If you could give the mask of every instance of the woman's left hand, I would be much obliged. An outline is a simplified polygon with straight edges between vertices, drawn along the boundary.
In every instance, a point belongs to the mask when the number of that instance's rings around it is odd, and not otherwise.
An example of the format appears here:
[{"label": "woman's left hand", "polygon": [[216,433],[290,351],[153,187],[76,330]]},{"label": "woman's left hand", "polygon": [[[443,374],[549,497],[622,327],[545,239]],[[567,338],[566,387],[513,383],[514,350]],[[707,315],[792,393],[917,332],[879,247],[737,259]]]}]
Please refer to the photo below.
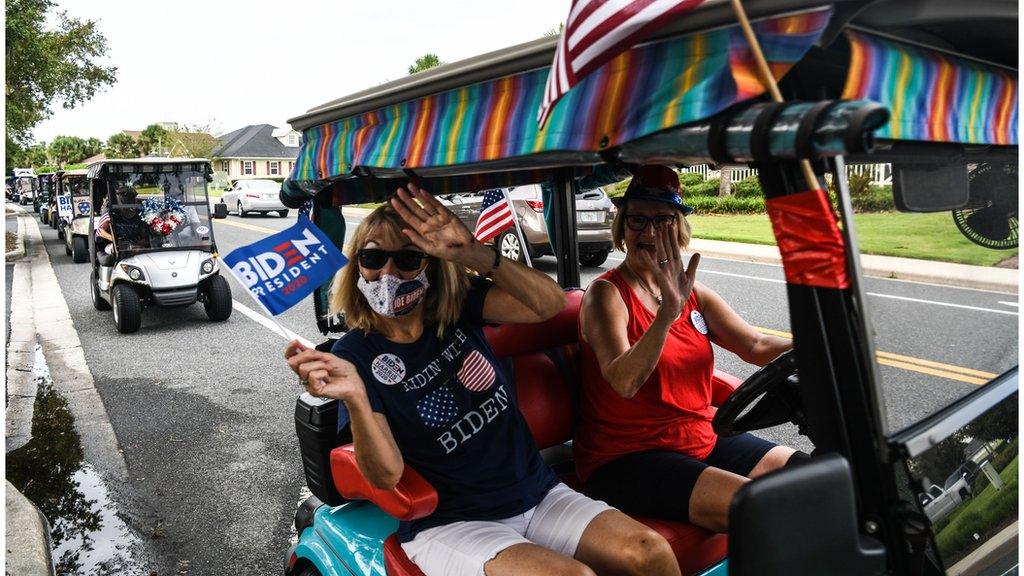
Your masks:
[{"label": "woman's left hand", "polygon": [[410,182],[407,189],[399,187],[396,197],[391,200],[391,205],[411,228],[402,230],[416,246],[429,255],[445,260],[466,264],[470,262],[470,254],[475,242],[474,236],[458,218],[430,193]]}]

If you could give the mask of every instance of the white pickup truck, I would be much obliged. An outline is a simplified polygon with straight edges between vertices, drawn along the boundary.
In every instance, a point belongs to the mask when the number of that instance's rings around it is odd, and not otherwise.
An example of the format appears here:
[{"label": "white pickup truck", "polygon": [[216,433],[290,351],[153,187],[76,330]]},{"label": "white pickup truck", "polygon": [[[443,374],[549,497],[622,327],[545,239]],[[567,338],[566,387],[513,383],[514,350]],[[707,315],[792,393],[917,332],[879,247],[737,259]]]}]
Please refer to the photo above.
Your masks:
[{"label": "white pickup truck", "polygon": [[973,482],[980,468],[976,463],[968,461],[957,468],[946,480],[943,487],[933,484],[925,493],[920,495],[920,500],[926,514],[932,522],[936,522],[945,517],[964,501],[973,495]]}]

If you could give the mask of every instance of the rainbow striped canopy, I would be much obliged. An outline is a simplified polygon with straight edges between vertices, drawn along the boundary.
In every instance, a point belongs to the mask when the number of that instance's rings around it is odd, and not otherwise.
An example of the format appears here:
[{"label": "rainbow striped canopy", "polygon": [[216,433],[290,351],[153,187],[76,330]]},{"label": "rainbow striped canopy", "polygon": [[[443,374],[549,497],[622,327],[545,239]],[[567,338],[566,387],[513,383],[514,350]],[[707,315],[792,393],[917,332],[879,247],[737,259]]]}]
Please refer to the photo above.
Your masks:
[{"label": "rainbow striped canopy", "polygon": [[[545,67],[436,93],[304,129],[304,141],[290,181],[322,181],[350,175],[357,171],[385,173],[455,166],[473,166],[479,170],[464,170],[463,174],[486,171],[500,161],[506,167],[516,159],[556,153],[574,165],[599,164],[601,152],[666,129],[710,117],[733,104],[758,96],[763,90],[755,75],[751,53],[737,25],[638,46],[624,53],[587,77],[558,103],[543,130],[538,129],[535,119],[549,70]],[[818,40],[829,21],[831,9],[820,9],[799,14],[772,18],[755,23],[755,29],[774,74],[781,79]]]},{"label": "rainbow striped canopy", "polygon": [[1018,86],[1017,73],[859,32],[847,31],[851,53],[843,99],[870,99],[889,108],[892,115],[891,122],[876,133],[877,138],[975,144],[1018,145]]}]

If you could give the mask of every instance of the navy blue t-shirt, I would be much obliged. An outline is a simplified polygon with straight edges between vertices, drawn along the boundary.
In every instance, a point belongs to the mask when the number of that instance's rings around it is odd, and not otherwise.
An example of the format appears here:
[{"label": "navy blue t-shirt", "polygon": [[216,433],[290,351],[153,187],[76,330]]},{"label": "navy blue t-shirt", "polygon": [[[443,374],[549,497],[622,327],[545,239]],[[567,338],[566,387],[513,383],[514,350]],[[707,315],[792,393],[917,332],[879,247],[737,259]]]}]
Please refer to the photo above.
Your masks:
[{"label": "navy blue t-shirt", "polygon": [[556,476],[542,460],[526,422],[518,409],[513,383],[503,365],[497,361],[483,334],[483,303],[491,282],[474,279],[458,322],[447,328],[443,339],[438,339],[436,325],[427,325],[418,341],[406,344],[390,342],[380,334],[353,330],[337,341],[331,351],[354,364],[364,382],[372,409],[385,415],[404,460],[436,488],[440,500],[434,513],[425,518],[401,523],[397,534],[401,542],[410,541],[421,530],[462,520],[497,520],[520,514],[536,506],[557,482]]}]

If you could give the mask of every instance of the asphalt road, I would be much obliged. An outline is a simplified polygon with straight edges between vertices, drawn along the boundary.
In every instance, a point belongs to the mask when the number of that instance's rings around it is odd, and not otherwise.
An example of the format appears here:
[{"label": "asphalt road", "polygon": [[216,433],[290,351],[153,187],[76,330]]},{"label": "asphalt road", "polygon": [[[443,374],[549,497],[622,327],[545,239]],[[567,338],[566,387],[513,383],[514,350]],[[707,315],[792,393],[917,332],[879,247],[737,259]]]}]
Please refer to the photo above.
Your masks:
[{"label": "asphalt road", "polygon": [[[132,480],[130,486],[113,487],[114,499],[128,504],[132,525],[145,535],[158,535],[150,540],[158,574],[279,574],[303,478],[292,414],[299,387],[281,357],[286,339],[241,312],[242,308],[259,309],[234,279],[229,277],[237,306],[231,318],[222,324],[208,321],[201,305],[171,310],[147,309],[138,334],[118,335],[110,312],[94,311],[89,298],[87,264],[73,265],[51,228],[41,227],[46,246],[83,345],[86,358],[120,444]],[[978,387],[964,381],[964,368],[997,374],[1017,364],[1017,295],[995,293],[869,278],[865,287],[878,350],[893,355],[881,369],[890,426],[894,431]],[[702,261],[698,279],[721,294],[748,322],[765,329],[788,332],[789,324],[781,267],[708,258]],[[287,219],[274,216],[216,221],[216,239],[222,254],[294,223],[294,210]],[[310,340],[320,341],[308,300],[277,318],[284,327]],[[717,350],[717,366],[742,378],[754,371],[727,352]],[[763,432],[764,437],[805,449],[811,447],[791,429],[781,427]],[[551,257],[539,259],[535,266],[553,275],[556,263]],[[582,275],[585,284],[604,270],[591,268]],[[613,255],[605,267],[617,265],[622,255]],[[921,359],[938,364],[922,367]]]}]

